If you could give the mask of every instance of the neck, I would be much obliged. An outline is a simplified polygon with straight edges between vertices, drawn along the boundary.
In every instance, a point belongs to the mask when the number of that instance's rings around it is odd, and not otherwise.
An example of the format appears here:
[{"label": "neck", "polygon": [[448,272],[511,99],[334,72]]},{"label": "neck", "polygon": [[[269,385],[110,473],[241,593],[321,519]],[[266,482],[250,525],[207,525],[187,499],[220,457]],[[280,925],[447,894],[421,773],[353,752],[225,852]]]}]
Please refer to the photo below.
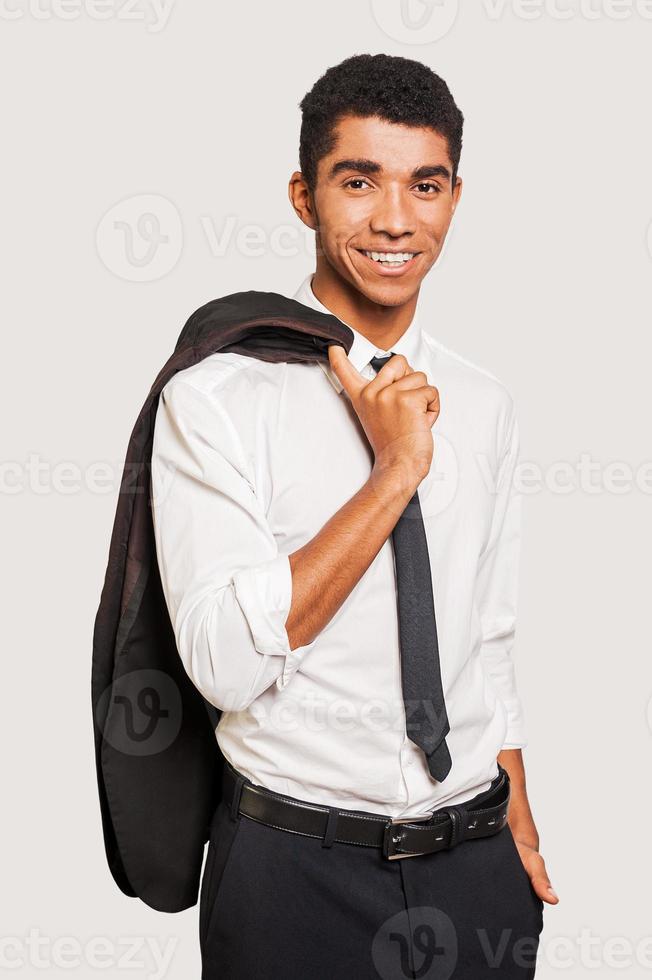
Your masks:
[{"label": "neck", "polygon": [[328,263],[319,262],[311,283],[313,292],[318,300],[342,321],[348,324],[364,336],[379,349],[389,351],[393,345],[405,332],[412,322],[417,304],[418,292],[402,305],[396,306],[386,306],[374,303],[336,273]]}]

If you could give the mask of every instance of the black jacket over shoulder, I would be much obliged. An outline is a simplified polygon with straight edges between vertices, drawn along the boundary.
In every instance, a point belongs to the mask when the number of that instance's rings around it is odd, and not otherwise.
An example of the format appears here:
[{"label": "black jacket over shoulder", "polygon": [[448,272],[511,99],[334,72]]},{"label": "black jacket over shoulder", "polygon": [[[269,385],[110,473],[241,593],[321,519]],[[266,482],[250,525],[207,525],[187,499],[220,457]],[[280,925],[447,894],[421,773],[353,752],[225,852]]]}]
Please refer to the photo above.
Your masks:
[{"label": "black jacket over shoulder", "polygon": [[176,913],[197,903],[204,849],[213,812],[221,797],[222,756],[214,732],[222,712],[205,700],[188,676],[180,659],[159,576],[150,499],[151,453],[159,393],[172,376],[216,352],[235,352],[270,362],[328,362],[328,345],[338,342],[348,353],[354,338],[351,329],[336,318],[273,292],[245,291],[219,298],[199,308],[186,322],[173,353],[156,378],[135,423],[127,449],[109,551],[108,563],[93,632],[92,703],[97,773],[105,847],[110,870],[121,891],[157,910]]}]

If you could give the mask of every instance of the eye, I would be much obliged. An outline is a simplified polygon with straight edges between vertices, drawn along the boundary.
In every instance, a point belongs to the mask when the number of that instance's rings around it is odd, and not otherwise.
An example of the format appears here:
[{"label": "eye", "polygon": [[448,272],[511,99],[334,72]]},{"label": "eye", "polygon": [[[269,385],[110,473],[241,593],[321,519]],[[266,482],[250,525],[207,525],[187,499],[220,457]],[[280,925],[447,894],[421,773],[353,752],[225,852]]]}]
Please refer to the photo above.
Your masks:
[{"label": "eye", "polygon": [[441,189],[438,184],[432,183],[421,183],[416,185],[417,189],[431,196],[441,193]]},{"label": "eye", "polygon": [[352,187],[352,189],[360,189],[351,185],[355,184],[367,184],[367,186],[370,186],[367,181],[363,178],[353,178],[349,180],[343,185],[346,187]]}]

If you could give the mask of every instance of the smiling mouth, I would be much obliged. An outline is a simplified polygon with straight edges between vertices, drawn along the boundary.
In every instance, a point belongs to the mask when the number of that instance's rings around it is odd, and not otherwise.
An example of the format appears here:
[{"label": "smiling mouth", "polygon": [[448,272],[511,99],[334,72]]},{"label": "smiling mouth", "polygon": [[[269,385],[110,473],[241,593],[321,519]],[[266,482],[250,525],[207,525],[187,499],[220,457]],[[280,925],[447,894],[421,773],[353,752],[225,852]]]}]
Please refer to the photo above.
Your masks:
[{"label": "smiling mouth", "polygon": [[417,252],[390,252],[372,251],[361,249],[356,249],[362,254],[386,268],[400,268],[407,265],[414,260],[415,257],[421,253]]}]

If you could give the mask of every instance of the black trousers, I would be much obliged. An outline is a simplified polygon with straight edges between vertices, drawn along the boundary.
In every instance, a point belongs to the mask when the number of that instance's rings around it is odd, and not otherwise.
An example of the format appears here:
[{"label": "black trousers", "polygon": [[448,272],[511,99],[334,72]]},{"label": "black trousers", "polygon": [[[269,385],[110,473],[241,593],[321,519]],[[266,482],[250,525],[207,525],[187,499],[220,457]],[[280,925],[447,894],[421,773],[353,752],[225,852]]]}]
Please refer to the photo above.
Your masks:
[{"label": "black trousers", "polygon": [[464,842],[447,851],[389,861],[375,848],[336,842],[324,848],[319,840],[261,824],[241,814],[233,821],[229,809],[222,801],[215,811],[200,896],[200,941],[203,980],[437,980],[527,980],[535,976],[535,962],[542,925],[543,904],[533,891],[508,826],[494,836]]}]

